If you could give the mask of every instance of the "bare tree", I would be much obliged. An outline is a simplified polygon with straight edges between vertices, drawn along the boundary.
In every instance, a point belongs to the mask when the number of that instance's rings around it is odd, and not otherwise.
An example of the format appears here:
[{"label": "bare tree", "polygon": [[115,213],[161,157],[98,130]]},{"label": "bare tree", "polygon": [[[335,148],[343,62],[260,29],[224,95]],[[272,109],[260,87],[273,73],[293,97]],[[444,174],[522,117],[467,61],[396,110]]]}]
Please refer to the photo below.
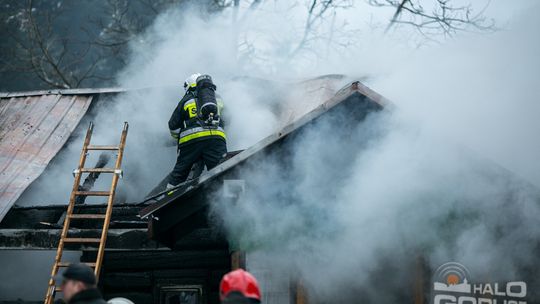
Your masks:
[{"label": "bare tree", "polygon": [[[280,41],[281,37],[277,36],[275,43],[284,55],[285,65],[301,58],[311,61],[315,58],[321,59],[328,58],[330,49],[341,51],[359,42],[361,30],[350,27],[348,23],[335,17],[339,11],[354,9],[355,2],[351,0],[306,0],[292,2],[290,8],[305,4],[306,10],[304,25],[297,32],[297,37],[292,44],[290,39],[284,42]],[[456,0],[365,0],[369,5],[382,8],[386,7],[394,9],[392,17],[385,26],[385,33],[399,26],[407,26],[412,27],[426,39],[435,40],[440,37],[450,36],[460,31],[474,30],[483,31],[490,31],[495,29],[493,21],[486,18],[483,13],[489,4],[489,0],[485,3],[484,7],[477,11],[473,10],[472,3],[467,5],[458,5]],[[266,60],[248,36],[240,32],[238,41],[239,57],[244,64],[258,61],[264,64]],[[264,0],[250,1],[244,1],[245,16],[257,9]],[[232,7],[238,11],[238,0],[232,1],[218,1],[227,8]],[[249,27],[244,27],[244,31],[250,31]],[[274,37],[273,33],[269,33],[268,37]],[[291,32],[296,30],[291,26]],[[340,24],[336,22],[344,22]]]},{"label": "bare tree", "polygon": [[[283,56],[284,63],[287,64],[301,57],[308,57],[313,55],[317,58],[321,58],[328,55],[329,48],[334,47],[345,47],[353,43],[357,31],[352,29],[348,29],[346,22],[336,27],[336,13],[340,10],[345,10],[351,8],[354,4],[352,0],[310,0],[308,1],[295,1],[290,4],[290,10],[303,4],[307,8],[304,23],[301,29],[296,33],[298,38],[293,43],[287,42],[286,46],[281,47],[285,52]],[[263,62],[266,60],[258,54],[255,45],[250,41],[245,33],[238,33],[243,38],[238,40],[239,56],[242,58],[241,63],[249,63],[255,61],[259,61]],[[252,1],[246,1],[248,5],[244,14],[239,20],[243,20],[258,9],[264,1],[262,0],[254,0]],[[321,46],[320,41],[327,45],[327,49],[321,49],[314,46]],[[281,44],[277,40],[276,45]],[[293,27],[290,31],[295,31]]]},{"label": "bare tree", "polygon": [[[5,75],[24,73],[38,79],[45,87],[72,88],[83,86],[110,85],[114,74],[126,64],[130,43],[152,43],[137,39],[161,12],[190,0],[108,0],[98,5],[101,11],[94,13],[92,19],[81,22],[78,29],[68,23],[69,30],[60,29],[67,24],[56,21],[70,14],[63,8],[70,4],[79,10],[80,2],[55,1],[56,6],[46,1],[33,2],[20,0],[2,4],[0,15],[3,19],[0,28],[5,38],[0,44],[4,46],[0,52],[0,71]],[[292,8],[305,4],[305,19],[300,29],[290,28],[294,41],[277,41],[285,64],[302,58],[308,61],[327,57],[331,49],[343,49],[358,42],[359,30],[350,28],[346,22],[336,17],[339,11],[353,8],[354,0],[304,0],[291,2],[281,2]],[[457,5],[455,0],[365,0],[371,6],[392,8],[394,12],[386,27],[386,32],[401,26],[411,26],[427,39],[440,36],[450,36],[459,31],[472,30],[486,31],[494,29],[493,21],[484,18],[484,9],[490,4],[475,12],[471,5]],[[234,29],[233,43],[240,64],[247,65],[257,62],[270,65],[247,33],[252,29],[244,23],[250,15],[260,10],[269,1],[259,0],[207,0],[196,2],[202,9],[206,9],[207,17],[213,17],[212,13],[231,9]],[[269,33],[268,37],[278,39],[282,38]],[[30,87],[36,87],[34,82]]]},{"label": "bare tree", "polygon": [[[118,60],[120,60],[122,65],[126,64],[126,60],[128,44],[138,37],[154,20],[160,13],[183,2],[182,0],[107,0],[105,6],[105,12],[101,17],[93,19],[93,23],[101,30],[94,41],[95,44],[108,50]],[[145,14],[140,14],[142,10]]]},{"label": "bare tree", "polygon": [[[159,13],[183,1],[184,0],[109,0],[101,5],[96,17],[86,20],[76,20],[74,24],[66,24],[68,17],[73,13],[64,6],[72,5],[79,9],[78,3],[62,2],[51,3],[28,0],[15,3],[1,12],[6,17],[1,29],[8,41],[0,62],[0,70],[5,74],[24,74],[29,76],[24,78],[31,82],[33,78],[39,80],[44,87],[63,88],[74,88],[83,86],[110,85],[116,71],[125,65],[128,52],[128,44],[144,30],[148,27]],[[38,85],[34,84],[27,85],[34,88]]]},{"label": "bare tree", "polygon": [[35,6],[32,0],[28,0],[23,8],[18,19],[18,32],[9,31],[9,37],[15,46],[12,50],[11,58],[6,64],[5,68],[15,71],[31,73],[47,85],[57,88],[74,88],[91,79],[109,79],[109,77],[98,74],[96,69],[105,58],[95,51],[93,44],[80,37],[61,36],[55,32],[54,26],[56,19],[63,13],[59,7],[55,11],[40,9]]},{"label": "bare tree", "polygon": [[[367,0],[370,5],[378,7],[391,7],[395,8],[394,13],[386,28],[386,32],[398,25],[406,25],[414,27],[419,33],[428,38],[434,35],[439,35],[450,36],[459,31],[465,31],[470,29],[484,31],[495,30],[494,21],[488,19],[484,16],[484,12],[489,4],[489,0],[486,2],[485,6],[476,13],[474,11],[471,4],[465,5],[457,5],[453,0],[434,0],[430,1],[410,0]],[[428,10],[423,7],[422,2],[430,4],[432,8]]]},{"label": "bare tree", "polygon": [[[294,58],[300,51],[305,50],[309,43],[312,41],[320,39],[326,39],[327,37],[319,33],[318,27],[326,23],[329,16],[334,16],[337,9],[348,9],[354,4],[349,0],[311,0],[308,6],[307,12],[307,16],[302,36],[297,44],[290,53],[290,59]],[[334,36],[335,27],[332,27],[328,37]],[[330,43],[332,40],[330,37]]]}]

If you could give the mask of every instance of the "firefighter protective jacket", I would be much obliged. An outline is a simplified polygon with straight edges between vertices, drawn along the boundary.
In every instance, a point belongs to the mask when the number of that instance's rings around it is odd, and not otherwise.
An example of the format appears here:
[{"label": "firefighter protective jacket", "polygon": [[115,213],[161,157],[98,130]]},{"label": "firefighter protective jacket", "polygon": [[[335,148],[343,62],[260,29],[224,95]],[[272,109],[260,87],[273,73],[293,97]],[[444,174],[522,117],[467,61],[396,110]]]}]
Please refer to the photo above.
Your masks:
[{"label": "firefighter protective jacket", "polygon": [[[180,101],[174,111],[168,123],[170,131],[172,137],[178,140],[179,147],[180,146],[197,141],[212,138],[217,138],[226,141],[226,135],[223,126],[223,120],[221,119],[217,127],[208,126],[201,122],[197,115],[198,111],[195,99],[196,98],[191,91],[188,91]],[[223,100],[218,96],[215,97],[218,105],[218,114],[221,118],[223,109]]]}]

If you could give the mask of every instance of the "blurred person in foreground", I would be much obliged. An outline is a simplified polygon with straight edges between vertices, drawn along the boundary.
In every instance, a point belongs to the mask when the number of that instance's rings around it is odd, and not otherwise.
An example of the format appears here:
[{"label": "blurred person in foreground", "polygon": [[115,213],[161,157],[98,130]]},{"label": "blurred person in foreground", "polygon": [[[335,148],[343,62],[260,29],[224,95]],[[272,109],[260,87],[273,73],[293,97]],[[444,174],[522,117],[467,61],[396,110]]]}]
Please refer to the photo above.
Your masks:
[{"label": "blurred person in foreground", "polygon": [[67,268],[61,276],[62,282],[61,286],[63,294],[64,302],[68,304],[106,304],[106,303],[96,285],[97,281],[93,269],[85,264],[79,263],[73,263],[67,267]]},{"label": "blurred person in foreground", "polygon": [[261,303],[261,294],[258,282],[252,274],[242,269],[237,269],[226,274],[222,279],[220,285],[220,297],[221,303],[228,304],[248,304]]},{"label": "blurred person in foreground", "polygon": [[136,304],[130,300],[126,298],[120,297],[116,297],[111,299],[110,299],[106,302],[109,304]]}]

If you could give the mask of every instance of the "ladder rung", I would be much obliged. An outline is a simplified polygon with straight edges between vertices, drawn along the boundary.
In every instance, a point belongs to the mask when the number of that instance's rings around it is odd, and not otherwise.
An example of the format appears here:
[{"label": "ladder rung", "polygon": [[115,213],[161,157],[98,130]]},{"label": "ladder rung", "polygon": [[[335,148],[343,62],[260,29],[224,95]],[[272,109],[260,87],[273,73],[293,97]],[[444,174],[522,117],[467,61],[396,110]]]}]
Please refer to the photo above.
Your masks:
[{"label": "ladder rung", "polygon": [[75,195],[80,196],[109,196],[110,194],[110,192],[108,191],[77,191],[76,190]]},{"label": "ladder rung", "polygon": [[103,214],[72,214],[68,216],[72,219],[105,219],[105,215]]},{"label": "ladder rung", "polygon": [[80,172],[87,173],[114,173],[116,172],[114,168],[82,168],[81,167]]},{"label": "ladder rung", "polygon": [[[68,267],[71,263],[64,262],[60,262],[56,265],[58,265],[58,267]],[[83,263],[81,264],[85,264],[90,267],[95,267],[96,265],[96,263]]]},{"label": "ladder rung", "polygon": [[88,147],[87,145],[87,150],[119,150],[119,148],[118,146],[114,146],[98,145],[89,145]]},{"label": "ladder rung", "polygon": [[[83,210],[89,205],[85,204],[76,204],[75,203],[74,208],[80,208],[77,210]],[[99,206],[100,205],[106,205],[109,203],[106,201],[98,201],[100,202],[95,202],[95,204]],[[79,214],[78,212],[77,214]],[[74,213],[73,215],[75,215]]]},{"label": "ladder rung", "polygon": [[100,243],[102,239],[98,238],[64,238],[64,242],[69,243]]}]

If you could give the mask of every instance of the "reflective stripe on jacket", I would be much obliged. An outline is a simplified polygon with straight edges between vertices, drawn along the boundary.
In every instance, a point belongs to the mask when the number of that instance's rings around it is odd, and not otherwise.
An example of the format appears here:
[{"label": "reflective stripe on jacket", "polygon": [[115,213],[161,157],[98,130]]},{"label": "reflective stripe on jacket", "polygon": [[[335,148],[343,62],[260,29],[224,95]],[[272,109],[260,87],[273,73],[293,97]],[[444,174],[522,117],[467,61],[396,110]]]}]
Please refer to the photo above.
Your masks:
[{"label": "reflective stripe on jacket", "polygon": [[[169,121],[169,128],[172,137],[177,140],[179,145],[185,144],[194,141],[212,137],[226,140],[226,135],[223,126],[223,121],[222,117],[218,126],[210,126],[202,125],[202,123],[197,116],[198,111],[196,101],[192,93],[188,92],[177,105]],[[217,95],[218,113],[220,117],[223,109],[223,103],[220,97]]]},{"label": "reflective stripe on jacket", "polygon": [[226,139],[226,135],[223,129],[224,128],[219,127],[216,129],[212,129],[200,127],[194,127],[196,128],[192,128],[182,131],[179,135],[179,144],[182,144],[192,140],[204,137],[215,136],[222,137],[225,141]]}]

